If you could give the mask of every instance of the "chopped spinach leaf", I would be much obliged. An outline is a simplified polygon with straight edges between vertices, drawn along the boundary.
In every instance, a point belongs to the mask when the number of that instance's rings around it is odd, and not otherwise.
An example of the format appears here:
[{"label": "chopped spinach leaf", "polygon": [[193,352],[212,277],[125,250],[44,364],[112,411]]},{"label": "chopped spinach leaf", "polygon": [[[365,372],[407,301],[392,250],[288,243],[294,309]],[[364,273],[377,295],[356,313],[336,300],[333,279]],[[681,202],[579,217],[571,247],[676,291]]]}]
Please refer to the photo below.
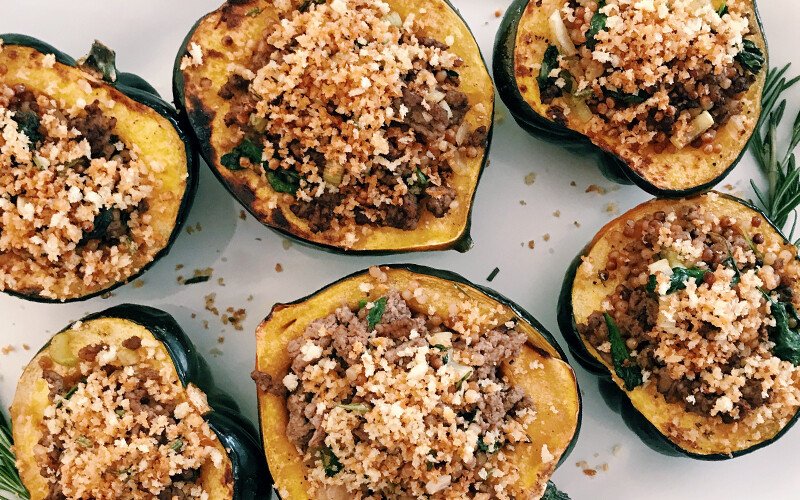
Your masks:
[{"label": "chopped spinach leaf", "polygon": [[209,275],[198,275],[200,276],[195,276],[187,279],[184,281],[184,285],[189,285],[206,282],[212,277]]},{"label": "chopped spinach leaf", "polygon": [[373,307],[368,311],[367,318],[368,328],[371,332],[380,321],[385,311],[387,303],[387,297],[382,297],[373,303]]},{"label": "chopped spinach leaf", "polygon": [[458,72],[454,70],[450,69],[447,69],[445,70],[448,76],[452,78],[459,78],[460,76]]},{"label": "chopped spinach leaf", "polygon": [[640,104],[646,101],[648,97],[639,93],[635,94],[628,94],[621,92],[606,89],[604,92],[606,96],[610,97],[619,103],[622,103],[628,105],[635,105]]},{"label": "chopped spinach leaf", "polygon": [[[686,284],[689,279],[693,279],[696,281],[702,281],[708,271],[703,269],[695,268],[687,268],[677,267],[672,269],[673,273],[670,279],[670,284],[665,295],[669,295],[686,288]],[[657,283],[655,275],[650,275],[646,288],[649,293],[656,293]]]},{"label": "chopped spinach leaf", "polygon": [[551,45],[546,49],[537,80],[540,88],[540,92],[544,92],[546,89],[554,84],[555,80],[549,76],[551,71],[559,67],[558,59],[559,53],[558,49],[555,45]]},{"label": "chopped spinach leaf", "polygon": [[483,436],[479,436],[477,443],[477,450],[490,454],[496,453],[502,446],[503,443],[499,442],[495,442],[494,444],[490,445],[486,444],[483,440]]},{"label": "chopped spinach leaf", "polygon": [[332,477],[339,473],[343,468],[343,466],[336,455],[334,453],[329,447],[322,447],[320,450],[320,454],[324,470],[327,477]]},{"label": "chopped spinach leaf", "polygon": [[473,374],[473,370],[471,368],[469,371],[462,376],[459,380],[456,385],[456,391],[460,390],[464,382],[468,380],[471,376]]},{"label": "chopped spinach leaf", "polygon": [[795,325],[800,324],[800,318],[795,308],[791,303],[777,302],[772,300],[769,296],[765,294],[766,298],[771,302],[771,311],[773,316],[776,321],[776,325],[770,337],[775,344],[773,351],[774,355],[783,360],[791,362],[795,366],[800,365],[800,330],[790,328],[791,319]]},{"label": "chopped spinach leaf", "polygon": [[358,303],[358,309],[360,310],[364,308],[368,303],[368,300],[366,299],[360,299]]},{"label": "chopped spinach leaf", "polygon": [[356,403],[352,404],[339,404],[336,406],[345,410],[356,413],[367,413],[370,409],[368,405],[361,403]]},{"label": "chopped spinach leaf", "polygon": [[640,367],[632,359],[618,327],[612,317],[607,312],[604,315],[610,341],[612,360],[616,374],[623,380],[626,390],[630,391],[639,386],[643,383],[642,375]]},{"label": "chopped spinach leaf", "polygon": [[735,260],[731,254],[727,258],[722,261],[722,264],[726,267],[730,268],[734,271],[734,275],[731,281],[731,285],[734,286],[740,282],[741,278],[741,272],[737,265]]},{"label": "chopped spinach leaf", "polygon": [[260,164],[262,156],[263,148],[259,145],[253,142],[248,139],[244,139],[239,145],[230,152],[221,157],[221,164],[230,170],[241,170],[242,168],[240,161],[243,157],[248,159],[255,164]]},{"label": "chopped spinach leaf", "polygon": [[285,170],[279,170],[273,171],[269,170],[267,174],[268,181],[274,190],[282,193],[295,194],[299,188],[300,182],[300,176],[297,172]]},{"label": "chopped spinach leaf", "polygon": [[721,17],[728,13],[729,8],[728,10],[727,0],[723,0],[721,4],[717,10],[718,15]]},{"label": "chopped spinach leaf", "polygon": [[590,22],[590,26],[586,33],[586,47],[593,51],[597,43],[596,36],[605,29],[608,16],[600,11],[605,5],[605,0],[601,0],[598,5],[598,9],[593,16]]},{"label": "chopped spinach leaf", "polygon": [[760,72],[765,63],[765,58],[759,47],[751,39],[745,39],[743,42],[743,46],[742,51],[737,54],[734,59],[740,63],[745,69],[751,73],[756,74]]},{"label": "chopped spinach leaf", "polygon": [[177,438],[170,446],[170,448],[174,451],[179,452],[182,450],[184,446],[184,442],[181,438]]},{"label": "chopped spinach leaf", "polygon": [[423,187],[423,188],[427,186],[429,182],[429,178],[423,173],[421,169],[417,168],[416,170],[416,174],[419,186]]},{"label": "chopped spinach leaf", "polygon": [[325,0],[304,0],[302,4],[297,8],[301,12],[305,12],[309,9],[311,5],[319,5],[323,4],[327,1]]},{"label": "chopped spinach leaf", "polygon": [[79,61],[80,66],[84,66],[99,73],[102,79],[107,82],[114,83],[117,78],[117,71],[115,61],[116,57],[115,52],[108,47],[96,40],[92,45],[89,53],[86,57]]},{"label": "chopped spinach leaf", "polygon": [[436,344],[432,346],[433,348],[438,350],[441,351],[446,351],[450,348],[441,344]]},{"label": "chopped spinach leaf", "polygon": [[22,112],[18,111],[13,118],[13,119],[17,124],[19,132],[24,134],[29,140],[31,149],[44,137],[39,133],[40,121],[39,117],[35,112],[31,111]]},{"label": "chopped spinach leaf", "polygon": [[551,481],[548,481],[546,489],[544,494],[541,500],[571,500],[569,496],[565,493],[560,491]]}]

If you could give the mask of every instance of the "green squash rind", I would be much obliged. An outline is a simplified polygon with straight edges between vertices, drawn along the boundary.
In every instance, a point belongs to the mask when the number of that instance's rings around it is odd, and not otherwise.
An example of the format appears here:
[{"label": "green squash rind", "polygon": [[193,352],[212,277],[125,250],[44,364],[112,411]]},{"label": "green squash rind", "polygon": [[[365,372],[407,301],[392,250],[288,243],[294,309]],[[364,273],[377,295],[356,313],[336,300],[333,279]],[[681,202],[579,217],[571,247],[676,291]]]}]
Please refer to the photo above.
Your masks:
[{"label": "green squash rind", "polygon": [[[530,0],[514,0],[502,19],[495,41],[493,63],[493,74],[499,94],[517,123],[529,134],[545,141],[560,145],[577,154],[594,156],[601,172],[608,180],[621,184],[634,184],[654,196],[668,198],[681,198],[707,191],[725,179],[741,160],[747,149],[746,144],[740,153],[720,175],[708,182],[690,189],[676,190],[658,188],[642,177],[627,165],[625,161],[610,152],[605,151],[592,143],[586,136],[548,119],[535,112],[520,94],[515,75],[515,46],[518,24]],[[753,16],[762,33],[765,33],[757,5],[754,0]],[[764,67],[769,67],[768,50],[764,54],[766,60]],[[765,47],[768,42],[764,39]]]},{"label": "green squash rind", "polygon": [[[539,321],[523,308],[507,297],[492,289],[482,285],[475,284],[459,274],[453,272],[416,264],[390,264],[378,266],[382,268],[396,269],[429,276],[446,281],[462,284],[476,289],[491,299],[507,307],[519,318],[532,325],[545,341],[554,348],[563,362],[570,364],[567,356],[556,339]],[[306,296],[291,302],[276,304],[262,323],[268,321],[272,316],[274,311],[290,306],[301,304],[330,288],[338,284],[368,273],[368,268],[350,274],[330,283]],[[576,445],[580,432],[582,420],[583,406],[580,388],[578,387],[577,393],[578,411],[576,428],[572,439],[565,449],[558,462],[556,468],[562,465]]]},{"label": "green squash rind", "polygon": [[[202,116],[193,117],[186,111],[186,103],[184,79],[180,66],[182,58],[188,54],[187,46],[197,28],[206,16],[202,16],[193,26],[183,40],[175,59],[173,70],[173,95],[176,108],[188,125],[187,129],[193,133],[203,159],[217,179],[240,205],[257,220],[259,220],[248,203],[244,203],[219,172],[213,160],[213,153],[210,147],[210,132],[205,128],[194,124],[202,124],[206,119]],[[435,251],[455,250],[460,253],[466,253],[475,245],[471,234],[471,221],[475,198],[483,174],[488,163],[494,130],[494,118],[488,129],[483,159],[470,202],[470,212],[467,217],[467,222],[461,235],[447,247]],[[336,246],[312,242],[297,236],[282,228],[264,224],[269,229],[301,245],[336,254],[381,256],[426,251],[431,251],[423,247],[394,250],[349,250]],[[440,0],[452,9],[465,25],[474,39],[474,34],[458,9],[448,0]],[[482,51],[480,55],[487,73],[489,69]],[[495,109],[494,96],[492,96],[492,116],[494,117]],[[201,106],[193,107],[199,110]]]},{"label": "green squash rind", "polygon": [[[749,454],[778,440],[795,424],[800,416],[800,410],[778,434],[771,439],[731,454],[697,454],[683,449],[660,432],[631,402],[625,390],[614,383],[609,369],[588,351],[578,331],[572,309],[572,289],[582,258],[588,254],[592,247],[587,246],[580,252],[567,269],[558,300],[557,318],[559,327],[571,353],[582,367],[598,378],[598,389],[609,408],[620,414],[627,427],[634,431],[646,445],[664,455],[678,457],[686,457],[706,461],[721,461]],[[774,225],[762,210],[751,203],[730,195],[719,193],[720,197],[732,200],[762,215],[769,224],[784,240],[787,244],[791,244],[780,229]]]},{"label": "green squash rind", "polygon": [[[142,78],[135,74],[117,72],[117,80],[115,84],[107,83],[128,97],[152,109],[169,121],[186,147],[187,171],[186,187],[171,235],[165,247],[146,265],[125,281],[116,283],[102,290],[79,297],[63,300],[25,294],[13,291],[4,291],[9,295],[40,303],[67,303],[81,301],[105,294],[139,277],[152,267],[155,263],[168,254],[188,217],[198,187],[199,177],[199,156],[191,136],[186,132],[189,128],[188,123],[172,106],[162,99],[154,88]],[[20,46],[32,48],[43,54],[54,54],[57,62],[72,67],[77,67],[76,60],[43,41],[27,35],[17,34],[0,34],[4,46]]]},{"label": "green squash rind", "polygon": [[[190,382],[201,389],[207,396],[212,412],[204,417],[223,445],[231,461],[234,487],[233,500],[251,500],[257,498],[268,498],[272,482],[256,430],[252,423],[241,415],[238,405],[226,392],[215,384],[209,365],[174,318],[166,312],[152,307],[132,304],[122,304],[97,313],[91,314],[79,320],[83,322],[104,318],[124,319],[140,325],[149,331],[167,350],[180,380],[185,388]],[[50,346],[48,342],[40,352]],[[69,326],[60,331],[70,330]]]}]

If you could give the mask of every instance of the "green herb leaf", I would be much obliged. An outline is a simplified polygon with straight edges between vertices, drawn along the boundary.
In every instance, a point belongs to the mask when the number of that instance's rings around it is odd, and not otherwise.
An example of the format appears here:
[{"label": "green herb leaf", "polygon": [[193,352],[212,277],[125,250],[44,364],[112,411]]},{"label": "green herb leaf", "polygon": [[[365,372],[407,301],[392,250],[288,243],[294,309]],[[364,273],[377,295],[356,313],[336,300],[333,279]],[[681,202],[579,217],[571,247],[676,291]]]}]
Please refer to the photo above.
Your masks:
[{"label": "green herb leaf", "polygon": [[[768,180],[767,190],[760,190],[751,179],[751,183],[757,198],[770,220],[779,227],[784,227],[789,217],[800,203],[800,172],[796,167],[794,150],[800,141],[800,112],[794,122],[789,137],[788,147],[781,153],[778,142],[778,137],[783,135],[778,129],[782,121],[786,106],[786,101],[780,99],[781,95],[800,81],[800,76],[790,79],[785,76],[791,65],[787,65],[780,69],[774,68],[768,71],[762,95],[762,112],[749,146],[758,163]],[[788,236],[792,239],[794,227]]]},{"label": "green herb leaf", "polygon": [[551,481],[548,481],[546,489],[544,494],[540,500],[571,500],[569,496],[565,493],[560,491]]},{"label": "green herb leaf", "polygon": [[496,441],[493,445],[489,445],[485,443],[482,436],[479,436],[477,443],[477,449],[485,453],[491,454],[495,453],[502,447],[502,443]]},{"label": "green herb leaf", "polygon": [[12,119],[17,123],[18,132],[22,133],[29,139],[30,145],[30,149],[32,150],[36,144],[42,140],[43,136],[39,132],[40,120],[38,115],[31,110],[24,112],[17,111]]},{"label": "green herb leaf", "polygon": [[115,52],[111,49],[100,42],[95,40],[88,54],[78,62],[80,66],[84,66],[99,73],[103,80],[110,83],[114,83],[117,78],[117,71],[115,63]]},{"label": "green herb leaf", "polygon": [[[669,282],[670,284],[665,295],[669,295],[686,288],[687,281],[690,279],[694,279],[696,281],[702,281],[708,271],[703,269],[695,268],[688,268],[676,267],[672,269],[673,273]],[[656,293],[657,283],[655,275],[650,275],[646,288],[649,293]]]},{"label": "green herb leaf", "polygon": [[185,285],[189,285],[206,282],[212,277],[209,275],[199,275],[187,279],[182,283]]},{"label": "green herb leaf", "polygon": [[360,310],[362,309],[368,304],[368,300],[364,299],[361,299],[358,304],[358,309]]},{"label": "green herb leaf", "polygon": [[460,390],[464,382],[468,380],[472,375],[473,374],[473,370],[471,369],[461,377],[458,381],[456,385],[456,391]]},{"label": "green herb leaf", "polygon": [[627,104],[628,106],[640,104],[644,102],[648,99],[648,96],[639,94],[628,94],[621,92],[606,89],[604,91],[605,95],[612,98],[619,103]]},{"label": "green herb leaf", "polygon": [[323,4],[327,1],[325,0],[304,0],[304,1],[298,8],[298,10],[302,12],[306,12],[310,7],[312,5],[319,5]]},{"label": "green herb leaf", "polygon": [[259,15],[263,10],[263,9],[256,7],[248,11],[245,15],[249,17],[255,17]]},{"label": "green herb leaf", "polygon": [[12,436],[11,427],[2,412],[0,410],[0,490],[5,490],[14,494],[22,498],[29,499],[30,495],[21,480],[17,471],[16,466],[15,458],[12,452]]},{"label": "green herb leaf", "polygon": [[597,43],[596,36],[607,27],[606,26],[608,16],[600,11],[605,5],[605,1],[601,0],[598,5],[598,9],[593,16],[590,22],[590,26],[586,33],[586,47],[593,51]]},{"label": "green herb leaf", "polygon": [[612,360],[616,374],[623,380],[626,390],[630,391],[643,384],[641,369],[631,357],[629,352],[618,327],[613,319],[608,313],[604,313],[605,321],[607,326],[611,348]]},{"label": "green herb leaf", "polygon": [[441,344],[436,344],[432,346],[433,348],[443,352],[449,350],[449,347],[445,346]]},{"label": "green herb leaf", "polygon": [[178,438],[170,445],[170,449],[174,451],[179,452],[183,449],[184,445],[184,441],[180,438]]},{"label": "green herb leaf", "polygon": [[126,412],[125,410],[121,409],[117,409],[116,411],[115,409],[115,413],[119,418],[123,418],[125,416]]},{"label": "green herb leaf", "polygon": [[320,454],[324,470],[327,477],[332,477],[334,476],[343,470],[343,466],[336,455],[334,453],[329,447],[322,447],[320,450]]},{"label": "green herb leaf", "polygon": [[368,331],[372,331],[375,327],[380,321],[385,311],[387,303],[387,297],[382,297],[373,303],[373,307],[372,307],[367,314]]},{"label": "green herb leaf", "polygon": [[299,188],[300,182],[300,177],[299,173],[292,171],[284,170],[270,171],[267,174],[268,180],[273,189],[277,192],[291,194],[295,194]]},{"label": "green herb leaf", "polygon": [[558,57],[559,53],[558,49],[555,45],[551,45],[546,49],[537,80],[541,92],[552,85],[555,80],[549,76],[550,72],[559,67]]},{"label": "green herb leaf", "polygon": [[721,17],[728,13],[729,9],[728,8],[727,1],[723,0],[721,4],[717,10],[718,15]]},{"label": "green herb leaf", "polygon": [[222,165],[230,170],[234,171],[243,169],[240,162],[241,158],[247,158],[254,164],[260,164],[263,151],[263,147],[253,142],[248,139],[244,139],[239,145],[230,152],[222,156],[220,161]]},{"label": "green herb leaf", "polygon": [[738,284],[741,280],[741,272],[733,256],[729,253],[728,257],[721,262],[726,267],[730,268],[734,271],[734,275],[731,281],[731,285],[734,286]]},{"label": "green herb leaf", "polygon": [[427,186],[429,182],[429,178],[424,174],[420,168],[417,168],[416,171],[417,178],[418,180],[418,184],[423,188]]},{"label": "green herb leaf", "polygon": [[800,333],[795,329],[790,328],[789,321],[793,320],[795,325],[800,324],[800,318],[793,304],[773,301],[771,298],[767,297],[771,304],[771,312],[776,321],[776,325],[770,337],[775,344],[773,348],[773,354],[783,360],[791,362],[795,366],[800,365]]},{"label": "green herb leaf", "polygon": [[760,72],[765,63],[765,58],[760,48],[751,39],[744,39],[742,51],[737,54],[734,59],[740,63],[743,67],[751,73],[756,74]]},{"label": "green herb leaf", "polygon": [[363,403],[356,403],[352,404],[338,404],[337,407],[344,409],[351,412],[358,413],[366,413],[370,410],[369,406]]}]

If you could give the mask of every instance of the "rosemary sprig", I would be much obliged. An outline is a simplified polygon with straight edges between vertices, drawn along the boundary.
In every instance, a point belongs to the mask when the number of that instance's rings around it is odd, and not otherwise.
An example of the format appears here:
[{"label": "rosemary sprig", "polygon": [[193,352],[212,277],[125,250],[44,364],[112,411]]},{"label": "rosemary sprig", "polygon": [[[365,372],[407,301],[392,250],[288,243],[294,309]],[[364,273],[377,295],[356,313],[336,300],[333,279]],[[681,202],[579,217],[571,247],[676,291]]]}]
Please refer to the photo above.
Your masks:
[{"label": "rosemary sprig", "polygon": [[4,491],[15,494],[18,498],[29,499],[30,495],[20,479],[18,472],[16,468],[15,458],[12,452],[12,438],[10,425],[0,410],[0,497]]},{"label": "rosemary sprig", "polygon": [[[766,192],[758,188],[752,179],[751,184],[760,203],[773,223],[782,228],[786,225],[789,217],[800,204],[800,172],[797,168],[794,150],[800,142],[800,112],[794,121],[788,146],[784,153],[779,152],[778,129],[784,116],[787,104],[786,99],[780,99],[782,94],[800,81],[800,76],[789,79],[785,76],[790,66],[788,64],[781,69],[773,68],[768,71],[762,97],[762,113],[758,121],[757,126],[749,145],[751,151],[762,170],[767,175],[768,185]],[[793,226],[789,235],[790,239],[794,231]],[[797,221],[795,213],[795,225]]]}]

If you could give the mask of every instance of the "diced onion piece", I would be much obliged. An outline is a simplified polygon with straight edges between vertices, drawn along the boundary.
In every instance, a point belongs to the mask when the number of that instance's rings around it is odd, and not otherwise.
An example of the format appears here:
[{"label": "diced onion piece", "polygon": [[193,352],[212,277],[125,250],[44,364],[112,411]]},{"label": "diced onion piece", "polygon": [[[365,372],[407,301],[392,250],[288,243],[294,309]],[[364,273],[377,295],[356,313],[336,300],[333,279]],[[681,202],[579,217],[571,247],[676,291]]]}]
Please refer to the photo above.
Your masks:
[{"label": "diced onion piece", "polygon": [[140,361],[139,354],[135,351],[125,348],[121,348],[117,353],[117,359],[122,366],[132,366],[136,364]]},{"label": "diced onion piece", "polygon": [[49,353],[52,360],[56,363],[63,366],[72,367],[76,366],[78,363],[78,359],[70,342],[71,338],[68,334],[62,333],[53,338],[50,343]]},{"label": "diced onion piece", "polygon": [[591,120],[593,116],[592,112],[584,100],[576,97],[572,96],[569,99],[569,106],[573,114],[580,122],[585,123]]},{"label": "diced onion piece", "polygon": [[713,127],[715,123],[711,114],[707,111],[704,111],[693,119],[688,125],[684,131],[679,131],[670,138],[670,140],[675,147],[679,149],[683,149],[687,145],[694,141],[698,137],[706,131]]},{"label": "diced onion piece", "polygon": [[561,53],[566,56],[573,56],[577,54],[577,50],[571,39],[567,29],[561,17],[560,10],[557,10],[550,16],[549,21],[552,33],[559,47]]},{"label": "diced onion piece", "polygon": [[403,23],[402,19],[399,13],[392,11],[386,16],[385,20],[395,27],[402,27]]},{"label": "diced onion piece", "polygon": [[668,276],[672,276],[673,272],[668,259],[665,258],[658,261],[651,263],[648,267],[648,271],[652,274],[656,274],[658,271]]},{"label": "diced onion piece", "polygon": [[449,486],[451,482],[451,474],[441,476],[426,483],[425,487],[428,494],[432,495],[438,492],[443,490]]}]

